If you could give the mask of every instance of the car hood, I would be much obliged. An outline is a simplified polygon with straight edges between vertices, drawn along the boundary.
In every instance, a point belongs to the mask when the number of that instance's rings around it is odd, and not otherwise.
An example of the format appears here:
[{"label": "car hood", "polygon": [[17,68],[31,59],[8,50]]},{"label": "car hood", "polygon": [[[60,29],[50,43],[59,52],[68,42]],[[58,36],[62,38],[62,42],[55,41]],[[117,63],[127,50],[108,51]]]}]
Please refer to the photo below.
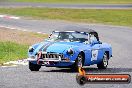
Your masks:
[{"label": "car hood", "polygon": [[69,49],[70,48],[77,47],[81,45],[82,45],[82,43],[76,42],[42,42],[44,43],[40,43],[40,45],[36,48],[35,52],[42,51],[46,52],[59,53],[63,53],[64,51]]}]

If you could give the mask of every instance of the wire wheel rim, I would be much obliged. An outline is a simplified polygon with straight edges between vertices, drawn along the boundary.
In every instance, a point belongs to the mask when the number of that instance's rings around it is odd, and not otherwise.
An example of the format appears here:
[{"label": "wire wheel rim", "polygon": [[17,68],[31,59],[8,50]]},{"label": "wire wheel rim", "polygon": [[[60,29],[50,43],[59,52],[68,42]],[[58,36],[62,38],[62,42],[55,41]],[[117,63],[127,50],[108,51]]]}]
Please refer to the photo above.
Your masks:
[{"label": "wire wheel rim", "polygon": [[82,67],[83,66],[82,63],[82,56],[80,54],[78,57],[78,67]]},{"label": "wire wheel rim", "polygon": [[108,64],[108,59],[106,54],[105,54],[103,59],[103,63],[106,68]]}]

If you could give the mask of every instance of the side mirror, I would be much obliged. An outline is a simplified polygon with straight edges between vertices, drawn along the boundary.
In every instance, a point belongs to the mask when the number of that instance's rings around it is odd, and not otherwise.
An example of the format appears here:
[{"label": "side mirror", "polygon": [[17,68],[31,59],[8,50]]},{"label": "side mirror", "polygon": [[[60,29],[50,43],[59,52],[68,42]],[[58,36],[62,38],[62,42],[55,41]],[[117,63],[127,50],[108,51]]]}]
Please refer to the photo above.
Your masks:
[{"label": "side mirror", "polygon": [[102,44],[101,40],[100,42],[99,40],[99,44]]}]

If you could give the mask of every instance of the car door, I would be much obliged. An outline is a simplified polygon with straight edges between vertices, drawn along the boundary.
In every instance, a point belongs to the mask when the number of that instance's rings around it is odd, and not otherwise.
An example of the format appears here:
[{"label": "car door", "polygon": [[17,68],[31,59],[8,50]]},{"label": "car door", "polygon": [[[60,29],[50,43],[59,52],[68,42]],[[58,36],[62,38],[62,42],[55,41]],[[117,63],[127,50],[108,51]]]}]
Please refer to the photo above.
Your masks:
[{"label": "car door", "polygon": [[102,58],[103,54],[103,49],[101,48],[101,44],[94,35],[90,35],[90,39],[91,53],[91,64],[95,64],[99,62]]}]

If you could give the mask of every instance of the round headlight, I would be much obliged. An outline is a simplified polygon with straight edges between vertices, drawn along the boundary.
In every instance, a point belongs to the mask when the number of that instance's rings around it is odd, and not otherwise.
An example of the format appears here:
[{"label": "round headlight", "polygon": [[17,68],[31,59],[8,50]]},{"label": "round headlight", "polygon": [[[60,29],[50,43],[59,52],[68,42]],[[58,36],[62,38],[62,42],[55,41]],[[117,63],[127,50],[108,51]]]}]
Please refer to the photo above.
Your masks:
[{"label": "round headlight", "polygon": [[75,52],[71,49],[68,49],[67,53],[70,55],[73,55],[74,53]]},{"label": "round headlight", "polygon": [[33,47],[29,47],[29,52],[33,52],[34,48],[33,50]]}]

